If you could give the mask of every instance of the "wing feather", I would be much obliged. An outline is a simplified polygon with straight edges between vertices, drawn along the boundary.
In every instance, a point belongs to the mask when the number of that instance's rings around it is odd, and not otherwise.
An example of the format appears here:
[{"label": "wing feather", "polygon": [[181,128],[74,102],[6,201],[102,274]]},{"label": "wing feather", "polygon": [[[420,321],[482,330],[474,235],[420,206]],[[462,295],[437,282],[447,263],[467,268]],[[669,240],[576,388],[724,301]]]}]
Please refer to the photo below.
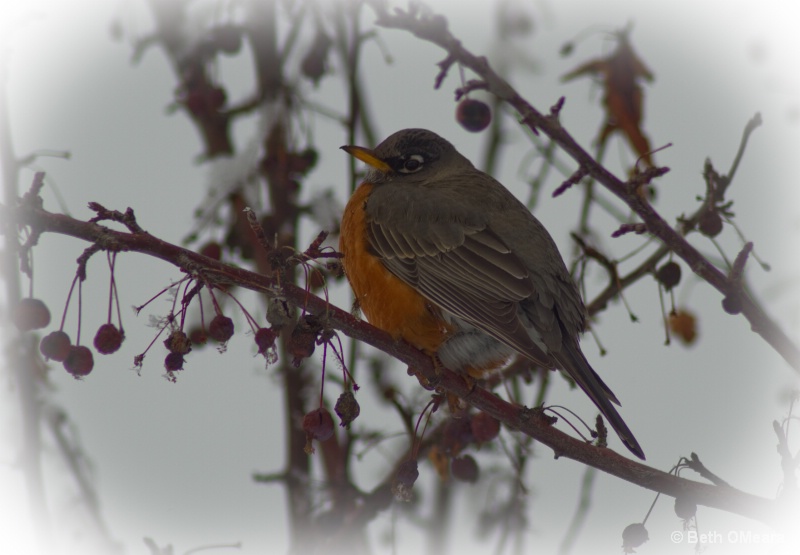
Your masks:
[{"label": "wing feather", "polygon": [[417,229],[425,229],[426,233],[406,228],[401,232],[392,226],[373,221],[369,225],[370,245],[389,271],[418,291],[436,305],[489,334],[540,364],[549,365],[548,358],[536,344],[520,318],[519,303],[535,295],[534,286],[523,263],[499,237],[486,227],[454,230],[457,224],[444,222],[429,222]]}]

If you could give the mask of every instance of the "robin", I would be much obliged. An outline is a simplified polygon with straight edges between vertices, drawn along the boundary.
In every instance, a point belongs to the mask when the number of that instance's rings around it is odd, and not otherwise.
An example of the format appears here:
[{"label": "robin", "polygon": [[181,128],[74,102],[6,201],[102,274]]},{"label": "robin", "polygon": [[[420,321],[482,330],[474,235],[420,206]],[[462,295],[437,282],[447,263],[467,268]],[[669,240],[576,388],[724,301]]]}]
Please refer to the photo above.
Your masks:
[{"label": "robin", "polygon": [[357,146],[342,146],[343,150],[370,166],[368,173],[347,204],[342,219],[340,245],[344,269],[362,311],[370,323],[428,353],[448,368],[477,378],[503,366],[515,352],[542,367],[562,369],[587,394],[633,454],[644,460],[643,450],[613,405],[620,402],[589,364],[579,346],[579,336],[586,328],[585,308],[578,289],[549,233],[521,202],[499,182],[477,169],[444,138],[424,129],[404,129],[390,136],[373,150]]}]

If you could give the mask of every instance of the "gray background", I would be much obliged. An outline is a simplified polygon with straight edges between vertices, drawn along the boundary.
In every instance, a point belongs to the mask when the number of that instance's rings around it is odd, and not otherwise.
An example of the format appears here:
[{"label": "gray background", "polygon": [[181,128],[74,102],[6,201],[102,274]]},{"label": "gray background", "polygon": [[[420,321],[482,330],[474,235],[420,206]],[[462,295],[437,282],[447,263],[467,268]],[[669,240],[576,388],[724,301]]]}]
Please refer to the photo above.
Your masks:
[{"label": "gray background", "polygon": [[[536,64],[535,72],[515,71],[512,82],[541,111],[566,94],[563,124],[588,147],[602,123],[599,88],[586,79],[562,85],[559,76],[614,46],[599,33],[583,41],[570,59],[558,58],[560,45],[593,25],[609,32],[633,21],[633,45],[657,78],[645,91],[645,128],[654,146],[673,143],[655,159],[673,170],[659,182],[658,210],[670,221],[696,207],[695,196],[704,192],[701,171],[706,156],[723,172],[729,168],[746,121],[758,110],[766,122],[754,135],[731,191],[738,225],[774,271],[766,273],[752,263],[747,275],[760,299],[791,336],[798,340],[798,240],[800,217],[796,164],[800,135],[797,5],[790,1],[732,2],[541,1],[527,4],[537,26],[534,35],[518,44]],[[281,470],[283,452],[281,391],[276,378],[254,354],[251,337],[237,333],[224,356],[209,349],[192,354],[176,385],[162,378],[162,348],[156,347],[139,376],[130,363],[154,336],[147,315],[167,312],[164,300],[135,318],[127,307],[141,303],[180,274],[168,265],[134,254],[118,257],[117,271],[127,335],[120,354],[97,359],[93,374],[79,382],[55,365],[49,402],[66,409],[88,457],[109,532],[133,554],[147,553],[141,537],[175,545],[177,553],[202,545],[242,541],[242,553],[285,552],[284,491],[278,486],[253,485],[250,473]],[[19,157],[40,149],[69,149],[72,159],[39,158],[31,170],[22,171],[21,189],[28,187],[35,168],[45,170],[73,216],[88,219],[87,201],[97,201],[113,209],[135,208],[142,227],[164,240],[180,243],[208,186],[220,186],[247,162],[195,165],[200,146],[192,124],[181,114],[166,115],[175,81],[162,53],[153,48],[134,66],[129,40],[152,29],[148,10],[140,2],[73,1],[8,3],[3,14],[13,146]],[[719,294],[690,276],[684,265],[684,281],[676,297],[699,316],[700,338],[697,345],[665,347],[655,282],[646,278],[625,294],[640,322],[633,325],[619,302],[603,313],[595,325],[609,354],[602,359],[591,337],[584,338],[584,351],[624,404],[622,412],[646,451],[650,465],[666,470],[692,451],[730,484],[760,496],[774,497],[782,479],[771,422],[788,414],[787,390],[798,387],[797,375],[740,318],[721,313]],[[382,137],[402,127],[427,126],[448,138],[469,158],[480,161],[484,136],[464,133],[453,118],[457,72],[452,72],[439,92],[431,89],[442,51],[401,31],[380,31],[394,62],[388,67],[374,44],[364,54],[370,106]],[[583,468],[538,446],[528,479],[532,485],[529,548],[554,553],[576,506]],[[32,549],[30,524],[15,458],[19,444],[14,386],[5,375],[0,389],[3,443],[0,459],[0,552],[25,553]],[[654,495],[604,474],[598,477],[589,521],[576,546],[576,553],[618,553],[622,527],[643,518]],[[92,553],[93,534],[69,477],[50,442],[45,457],[50,508],[67,552]],[[45,235],[35,253],[35,294],[47,301],[57,324],[78,256],[86,245],[70,239]],[[312,117],[320,164],[303,185],[306,199],[330,187],[344,204],[348,188],[343,131],[320,115]],[[434,2],[468,49],[497,60],[490,3]],[[490,552],[497,539],[475,540],[473,510],[492,503],[489,484],[462,488],[453,544],[467,553]],[[567,254],[581,196],[573,192],[552,200],[552,181],[535,211]],[[102,256],[91,261],[85,292],[84,337],[87,343],[105,317],[108,276]],[[681,529],[669,499],[661,499],[648,523],[651,539],[639,553],[690,553],[694,545],[671,542],[669,533]],[[520,168],[529,149],[523,134],[509,117],[510,141],[498,178],[523,199],[527,194]],[[401,437],[368,452],[356,474],[364,488],[378,482],[405,441]],[[700,509],[701,532],[769,531],[757,523],[709,509]],[[228,59],[219,69],[231,100],[244,97],[251,89],[248,59]],[[557,381],[548,402],[567,405],[589,419],[595,413],[587,399]],[[396,532],[398,553],[417,553],[422,540],[416,528],[400,519]],[[310,97],[338,110],[343,89],[339,79],[330,76]],[[401,431],[398,420],[371,403],[366,387],[361,412],[371,423],[385,417],[387,434]],[[605,161],[619,175],[633,157],[618,137],[612,140]],[[384,553],[395,514],[389,510],[374,524],[375,545]],[[641,242],[636,236],[613,240],[605,233],[597,241],[619,257]],[[259,122],[250,120],[235,128],[241,152],[258,134]],[[755,553],[764,546],[725,544],[711,546],[707,553]],[[731,258],[741,245],[728,226],[720,241]],[[108,32],[115,17],[123,23],[127,38],[115,43]],[[587,280],[590,298],[606,284],[599,271]],[[50,187],[43,193],[48,210],[61,210]],[[715,256],[711,242],[695,236],[691,242]],[[431,467],[422,465],[423,489],[435,479]],[[338,306],[350,306],[342,288],[332,296]],[[307,241],[319,230],[308,224]],[[261,313],[257,299],[243,298]]]}]

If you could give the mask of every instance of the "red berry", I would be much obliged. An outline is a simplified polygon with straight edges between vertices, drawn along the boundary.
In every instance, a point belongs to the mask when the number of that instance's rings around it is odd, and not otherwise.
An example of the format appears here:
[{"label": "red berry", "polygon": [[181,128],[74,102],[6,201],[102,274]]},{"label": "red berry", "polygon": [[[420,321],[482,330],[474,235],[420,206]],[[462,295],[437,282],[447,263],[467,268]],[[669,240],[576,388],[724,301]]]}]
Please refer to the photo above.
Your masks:
[{"label": "red berry", "polygon": [[461,452],[463,448],[474,441],[474,437],[472,433],[470,421],[465,418],[457,418],[451,417],[446,423],[443,428],[440,444],[444,452],[450,456],[454,456]]},{"label": "red berry", "polygon": [[483,443],[493,440],[498,436],[500,429],[500,422],[490,415],[484,412],[478,412],[470,421],[471,430],[476,442]]},{"label": "red berry", "polygon": [[307,437],[321,441],[325,441],[331,438],[334,432],[334,423],[331,414],[327,409],[321,407],[306,414],[303,419],[302,425],[303,429],[306,433]]},{"label": "red berry", "polygon": [[98,330],[94,338],[94,345],[97,351],[102,354],[111,354],[115,352],[119,349],[124,338],[124,334],[111,323],[108,323],[101,326]]},{"label": "red berry", "polygon": [[681,269],[680,265],[673,261],[670,261],[661,266],[656,272],[656,277],[666,290],[669,290],[676,286],[680,281],[681,275]]},{"label": "red berry", "polygon": [[234,335],[234,325],[231,319],[221,314],[217,314],[210,323],[208,335],[214,340],[223,343],[229,340]]},{"label": "red berry", "polygon": [[69,336],[61,330],[52,332],[43,338],[40,343],[40,351],[45,358],[58,362],[62,362],[67,358],[71,344]]},{"label": "red berry", "polygon": [[46,327],[50,322],[50,314],[49,310],[43,301],[35,298],[23,298],[17,304],[14,309],[13,318],[14,323],[20,331],[29,331]]},{"label": "red berry", "polygon": [[469,455],[464,455],[464,456],[453,458],[451,462],[451,469],[453,477],[459,480],[471,483],[477,482],[479,475],[479,468],[474,458]]},{"label": "red berry", "polygon": [[202,346],[209,340],[204,330],[200,328],[193,328],[195,329],[190,329],[189,338],[191,345],[198,346]]},{"label": "red berry", "polygon": [[208,104],[212,110],[218,110],[224,106],[227,100],[227,95],[225,89],[220,87],[213,87],[208,93]]},{"label": "red berry", "polygon": [[222,252],[221,245],[215,241],[211,241],[202,246],[199,253],[215,260],[220,260]]},{"label": "red berry", "polygon": [[471,132],[479,132],[487,128],[491,121],[491,110],[487,104],[481,101],[467,98],[463,100],[458,104],[456,112],[456,119],[465,129]]},{"label": "red berry", "polygon": [[271,328],[260,328],[256,331],[254,339],[258,349],[258,353],[263,355],[271,348],[274,346],[278,333]]},{"label": "red berry", "polygon": [[165,369],[169,372],[179,371],[183,369],[184,359],[183,354],[176,352],[169,352],[165,358]]},{"label": "red berry", "polygon": [[185,96],[184,103],[190,112],[195,116],[202,116],[207,110],[207,105],[206,98],[202,91],[198,90],[192,90]]},{"label": "red berry", "polygon": [[92,352],[88,347],[79,345],[72,345],[63,363],[65,369],[76,378],[86,376],[92,371],[94,362]]}]

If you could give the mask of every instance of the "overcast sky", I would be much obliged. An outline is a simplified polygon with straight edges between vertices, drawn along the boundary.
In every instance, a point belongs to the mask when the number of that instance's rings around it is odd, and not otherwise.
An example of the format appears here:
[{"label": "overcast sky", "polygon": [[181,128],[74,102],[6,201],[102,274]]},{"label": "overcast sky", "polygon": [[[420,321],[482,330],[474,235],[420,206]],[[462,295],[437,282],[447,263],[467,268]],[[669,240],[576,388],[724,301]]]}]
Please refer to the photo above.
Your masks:
[{"label": "overcast sky", "polygon": [[[758,298],[795,341],[800,339],[799,259],[800,202],[795,168],[800,145],[800,73],[798,69],[800,11],[795,1],[637,1],[539,0],[525,4],[535,20],[535,32],[519,45],[535,64],[533,71],[517,70],[512,82],[542,112],[564,95],[563,124],[588,148],[602,123],[599,88],[586,79],[564,84],[558,78],[587,59],[609,52],[613,44],[599,32],[581,41],[570,59],[557,56],[562,44],[591,28],[609,32],[633,22],[632,43],[656,78],[645,91],[645,127],[654,146],[673,143],[655,159],[672,170],[659,183],[658,208],[669,221],[694,210],[704,189],[701,173],[706,156],[724,173],[729,168],[746,122],[759,111],[765,124],[755,132],[730,192],[738,226],[773,270],[767,273],[753,263],[746,274]],[[158,351],[137,376],[130,362],[153,338],[147,315],[167,312],[165,302],[135,318],[127,307],[140,304],[181,274],[167,265],[135,254],[118,257],[117,267],[127,338],[120,353],[97,360],[89,378],[77,382],[56,365],[48,402],[66,410],[88,458],[109,533],[132,554],[147,554],[142,537],[175,545],[177,554],[201,545],[242,542],[241,554],[285,551],[284,491],[278,486],[253,485],[251,473],[280,471],[283,458],[281,391],[277,379],[253,353],[250,336],[236,335],[224,356],[208,349],[192,354],[176,385],[164,380]],[[14,150],[19,157],[44,149],[69,150],[71,159],[40,158],[21,174],[21,191],[29,185],[34,170],[46,170],[45,208],[88,219],[89,200],[120,210],[133,206],[143,228],[164,240],[180,243],[207,188],[230,176],[230,166],[196,164],[201,146],[192,124],[181,114],[167,114],[176,81],[162,52],[153,48],[133,65],[131,40],[151,30],[145,2],[74,0],[67,2],[11,2],[2,17],[10,117]],[[694,347],[664,346],[656,283],[646,278],[625,294],[640,321],[634,325],[621,305],[615,302],[595,323],[608,355],[601,358],[591,337],[584,338],[583,350],[623,403],[622,413],[646,451],[649,465],[666,470],[695,450],[710,469],[736,487],[763,497],[774,497],[782,479],[771,422],[788,414],[787,391],[798,386],[797,374],[754,333],[743,318],[722,314],[719,293],[690,276],[686,266],[677,301],[698,314],[701,338]],[[478,164],[484,136],[465,133],[453,119],[456,71],[437,92],[432,87],[443,52],[400,31],[379,31],[394,63],[389,65],[374,43],[363,54],[370,106],[381,137],[404,127],[430,127]],[[552,453],[539,445],[532,468],[529,549],[554,552],[574,511],[584,468],[569,461],[552,461]],[[19,419],[11,379],[4,379],[0,402],[4,440],[0,458],[0,492],[0,526],[0,552],[26,553],[32,546],[27,509],[15,463]],[[609,476],[598,476],[589,521],[574,552],[617,553],[622,527],[645,516],[653,495]],[[57,321],[74,271],[74,261],[86,245],[70,239],[45,236],[35,251],[35,295],[46,300]],[[305,199],[330,189],[343,206],[348,188],[343,129],[315,115],[313,142],[321,162],[304,184]],[[497,59],[489,2],[432,1],[470,51]],[[65,535],[84,528],[74,489],[50,444],[46,467],[53,519]],[[556,178],[541,197],[536,213],[565,253],[571,252],[568,234],[577,221],[578,193],[551,198]],[[511,142],[496,176],[524,200],[528,141],[510,116],[505,116]],[[102,256],[95,257],[85,289],[84,336],[89,339],[105,317],[108,273]],[[680,528],[669,500],[661,500],[649,522],[651,540],[639,553],[689,553],[693,545],[672,543],[670,533]],[[251,89],[248,60],[229,60],[219,68],[231,99],[242,99]],[[699,523],[707,531],[765,531],[758,523],[702,508]],[[382,477],[393,452],[405,447],[400,441],[369,453],[359,474],[366,489]],[[557,383],[548,400],[592,417],[594,409],[584,396]],[[310,96],[338,108],[343,87],[334,75]],[[617,138],[607,152],[608,165],[620,175],[633,156]],[[453,541],[468,553],[490,552],[497,538],[479,544],[468,529]],[[642,240],[605,236],[597,241],[619,257]],[[385,540],[393,517],[390,510],[373,525],[376,545],[389,552]],[[255,137],[258,122],[245,122],[234,131],[242,153]],[[485,484],[460,493],[468,507],[490,503]],[[398,553],[417,553],[415,528],[404,524]],[[742,244],[729,226],[719,240],[727,255],[733,258]],[[706,553],[754,553],[754,545],[711,546]],[[368,401],[362,394],[362,415],[372,423],[387,415]],[[695,236],[692,243],[716,258],[716,249],[708,240]],[[599,273],[587,283],[590,298],[606,284]],[[340,307],[350,306],[343,288],[332,297]],[[124,39],[113,41],[109,30],[119,21]],[[400,431],[397,418],[387,418],[387,432]],[[423,480],[433,480],[433,469],[422,465]],[[319,231],[309,224],[303,231],[308,240]]]}]

